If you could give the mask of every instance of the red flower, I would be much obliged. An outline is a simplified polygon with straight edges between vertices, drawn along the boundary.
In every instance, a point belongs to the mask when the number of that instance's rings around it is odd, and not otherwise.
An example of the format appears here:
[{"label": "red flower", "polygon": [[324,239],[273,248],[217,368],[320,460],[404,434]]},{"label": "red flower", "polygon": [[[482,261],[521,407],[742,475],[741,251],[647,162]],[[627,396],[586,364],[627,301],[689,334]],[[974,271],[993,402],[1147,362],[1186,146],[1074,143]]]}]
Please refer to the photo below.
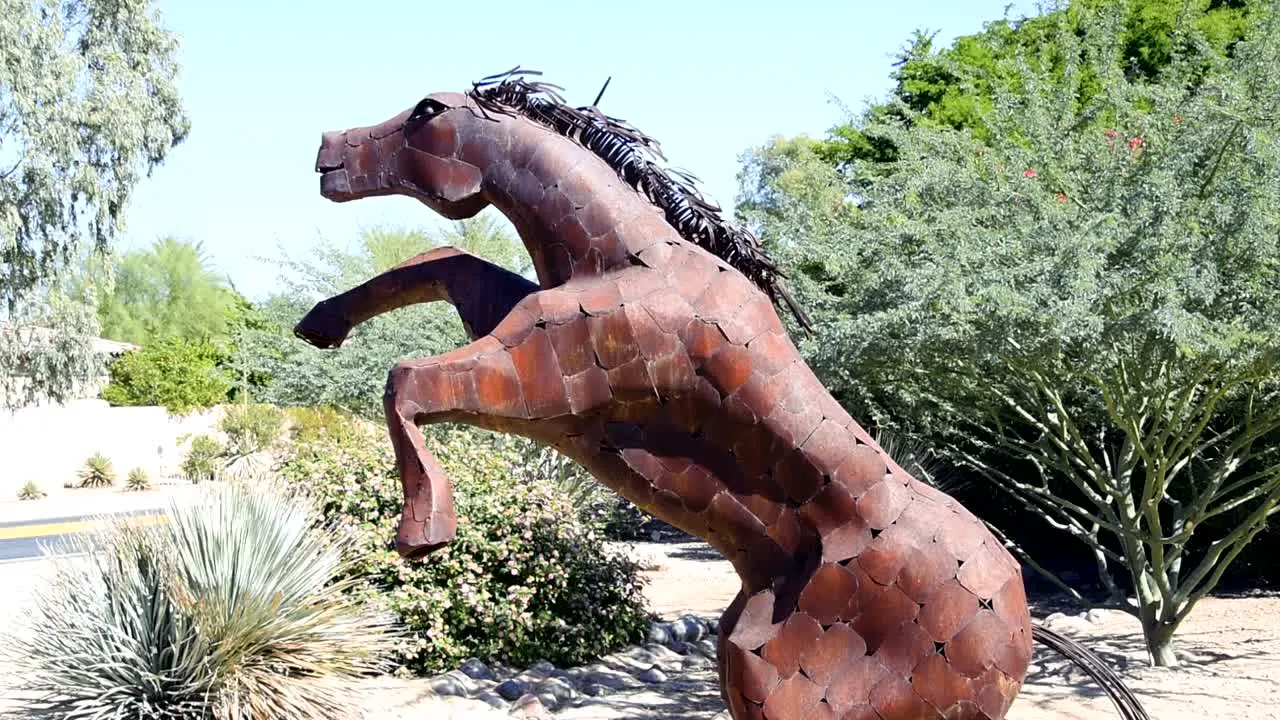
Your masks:
[{"label": "red flower", "polygon": [[1030,178],[1034,178],[1037,174],[1036,170],[1032,169],[1028,169],[1023,172],[1024,177]]},{"label": "red flower", "polygon": [[1118,134],[1117,130],[1112,129],[1108,128],[1104,129],[1103,133],[1106,137],[1111,138],[1115,138]]},{"label": "red flower", "polygon": [[1135,150],[1143,145],[1143,141],[1141,137],[1134,137],[1128,141],[1128,145],[1131,149],[1135,149]]},{"label": "red flower", "polygon": [[1175,124],[1179,124],[1183,121],[1180,115],[1175,115],[1173,119],[1173,120]]},{"label": "red flower", "polygon": [[1063,193],[1058,193],[1056,197],[1057,201],[1064,204],[1068,202],[1068,197]]}]

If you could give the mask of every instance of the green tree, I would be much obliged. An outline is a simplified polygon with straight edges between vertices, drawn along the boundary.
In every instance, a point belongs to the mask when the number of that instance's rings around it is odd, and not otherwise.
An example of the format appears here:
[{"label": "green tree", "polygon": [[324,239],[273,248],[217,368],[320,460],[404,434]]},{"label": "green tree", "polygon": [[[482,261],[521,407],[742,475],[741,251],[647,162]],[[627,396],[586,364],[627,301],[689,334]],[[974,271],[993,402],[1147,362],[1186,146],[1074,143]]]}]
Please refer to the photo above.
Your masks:
[{"label": "green tree", "polygon": [[139,350],[132,351],[115,360],[110,367],[111,379],[102,392],[102,398],[115,405],[130,406],[163,406],[173,413],[182,414],[226,402],[232,386],[230,379],[220,367],[224,354],[224,350],[206,340],[188,340],[177,337],[159,339]]},{"label": "green tree", "polygon": [[33,343],[30,338],[47,334],[30,329],[52,314],[37,306],[54,295],[58,302],[77,301],[61,289],[67,269],[78,267],[86,244],[105,252],[119,227],[132,191],[142,173],[161,163],[170,149],[185,138],[189,126],[175,86],[177,40],[161,26],[152,4],[146,0],[60,0],[56,2],[0,0],[0,310],[8,327],[0,336],[0,378],[22,374],[29,379],[26,391],[0,398],[6,405],[23,404],[39,393],[60,400],[94,370],[88,339],[97,330],[91,312],[75,309],[66,312],[88,321],[55,326],[57,338]]},{"label": "green tree", "polygon": [[200,244],[168,237],[157,240],[149,249],[125,252],[115,265],[113,289],[98,303],[102,337],[144,346],[158,339],[172,337],[189,340],[221,338],[227,334],[229,320],[238,299],[224,280],[212,270]]},{"label": "green tree", "polygon": [[439,354],[466,343],[466,334],[452,307],[441,303],[406,307],[360,325],[340,349],[320,351],[293,336],[292,329],[316,301],[345,291],[429,248],[447,244],[472,252],[516,271],[527,270],[527,258],[514,235],[492,216],[485,214],[455,224],[442,233],[379,228],[365,230],[351,250],[326,241],[309,251],[307,260],[284,260],[287,275],[280,280],[283,290],[259,304],[262,322],[256,327],[247,327],[233,334],[232,374],[238,377],[250,371],[258,373],[259,385],[249,391],[262,401],[285,405],[331,406],[382,422],[382,399],[387,372],[400,360]]},{"label": "green tree", "polygon": [[856,161],[848,174],[835,173],[805,141],[777,142],[754,155],[743,181],[769,183],[768,193],[747,186],[744,211],[776,247],[822,330],[804,348],[821,377],[855,410],[884,425],[940,440],[949,454],[1085,545],[1111,593],[1110,603],[1139,617],[1155,664],[1174,665],[1173,636],[1181,623],[1280,507],[1280,365],[1280,142],[1280,18],[1267,16],[1226,59],[1193,29],[1156,82],[1126,72],[1124,17],[1086,8],[1072,23],[1060,16],[1050,38],[1067,60],[1057,69],[1020,58],[1008,82],[995,86],[985,134],[925,121],[902,103],[870,129],[898,148],[891,173],[872,173],[875,158]]},{"label": "green tree", "polygon": [[[887,101],[871,105],[862,116],[833,127],[826,139],[815,144],[815,152],[824,160],[841,168],[858,159],[886,163],[896,156],[896,146],[889,138],[866,130],[868,125],[890,119],[971,129],[978,138],[988,138],[987,120],[994,111],[994,85],[1017,75],[1017,64],[1025,60],[1062,71],[1067,48],[1056,42],[1056,27],[1064,21],[1077,33],[1085,19],[1098,13],[1113,13],[1122,20],[1117,50],[1121,55],[1122,68],[1132,80],[1150,81],[1171,64],[1179,42],[1185,42],[1188,30],[1215,55],[1227,55],[1242,38],[1256,12],[1266,8],[1268,0],[1079,0],[1050,4],[1046,12],[1028,18],[999,20],[986,24],[981,32],[957,38],[950,47],[939,49],[934,44],[935,33],[918,31],[896,58],[891,95]],[[1085,103],[1098,88],[1095,82],[1084,82],[1077,86]]]}]

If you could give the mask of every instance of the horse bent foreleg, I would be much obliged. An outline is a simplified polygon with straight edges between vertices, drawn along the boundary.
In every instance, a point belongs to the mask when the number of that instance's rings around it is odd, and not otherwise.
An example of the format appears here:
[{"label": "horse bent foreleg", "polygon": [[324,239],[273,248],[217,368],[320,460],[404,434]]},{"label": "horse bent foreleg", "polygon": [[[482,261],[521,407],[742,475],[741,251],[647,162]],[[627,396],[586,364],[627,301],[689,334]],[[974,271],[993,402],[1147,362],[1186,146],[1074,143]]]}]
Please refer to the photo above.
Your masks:
[{"label": "horse bent foreleg", "polygon": [[352,328],[376,316],[408,305],[443,300],[455,306],[469,335],[474,339],[488,333],[523,298],[539,288],[536,284],[499,266],[451,247],[441,247],[421,254],[346,292],[319,302],[293,330],[297,336],[318,347],[327,348],[340,346]]}]

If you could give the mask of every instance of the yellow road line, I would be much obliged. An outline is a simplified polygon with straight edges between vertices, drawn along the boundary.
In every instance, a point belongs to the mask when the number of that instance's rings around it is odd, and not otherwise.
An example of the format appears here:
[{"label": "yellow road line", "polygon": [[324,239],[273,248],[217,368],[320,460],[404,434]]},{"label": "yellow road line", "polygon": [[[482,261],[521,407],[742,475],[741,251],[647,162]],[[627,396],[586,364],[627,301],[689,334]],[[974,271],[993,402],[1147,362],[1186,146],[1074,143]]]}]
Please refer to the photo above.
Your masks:
[{"label": "yellow road line", "polygon": [[[101,522],[87,521],[66,522],[5,527],[0,527],[0,540],[22,539],[75,533],[89,531],[101,526]],[[164,522],[165,518],[161,515],[142,515],[129,518],[138,524],[146,525]]]}]

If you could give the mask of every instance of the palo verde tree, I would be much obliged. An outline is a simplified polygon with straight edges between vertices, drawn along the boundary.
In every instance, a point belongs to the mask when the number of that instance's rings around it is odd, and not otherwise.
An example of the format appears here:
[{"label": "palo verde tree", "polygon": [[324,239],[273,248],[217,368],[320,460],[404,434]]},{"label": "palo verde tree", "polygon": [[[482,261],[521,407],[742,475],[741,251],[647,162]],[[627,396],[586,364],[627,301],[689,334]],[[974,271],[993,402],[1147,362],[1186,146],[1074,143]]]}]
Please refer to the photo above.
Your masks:
[{"label": "palo verde tree", "polygon": [[143,172],[162,162],[168,151],[185,137],[189,127],[175,86],[177,40],[161,26],[150,0],[0,0],[0,320],[0,378],[5,385],[0,402],[7,406],[26,404],[39,394],[59,399],[94,369],[88,339],[97,330],[93,311],[83,309],[84,297],[68,291],[67,268],[80,268],[86,248],[105,252],[119,227],[132,191]]},{"label": "palo verde tree", "polygon": [[843,176],[817,155],[809,141],[780,141],[755,153],[744,172],[744,212],[778,250],[822,330],[804,347],[817,371],[856,410],[939,441],[953,460],[968,466],[1088,548],[1111,595],[1109,603],[1139,617],[1154,664],[1175,665],[1173,637],[1181,623],[1280,507],[1280,78],[1280,18],[1263,16],[1226,58],[1192,23],[1180,24],[1173,57],[1156,79],[1138,80],[1125,59],[1123,13],[1087,12],[1053,30],[1054,64],[1021,60],[993,84],[992,110],[982,139],[970,130],[914,121],[906,106],[869,127],[898,148],[889,173],[875,160],[854,161]]}]

